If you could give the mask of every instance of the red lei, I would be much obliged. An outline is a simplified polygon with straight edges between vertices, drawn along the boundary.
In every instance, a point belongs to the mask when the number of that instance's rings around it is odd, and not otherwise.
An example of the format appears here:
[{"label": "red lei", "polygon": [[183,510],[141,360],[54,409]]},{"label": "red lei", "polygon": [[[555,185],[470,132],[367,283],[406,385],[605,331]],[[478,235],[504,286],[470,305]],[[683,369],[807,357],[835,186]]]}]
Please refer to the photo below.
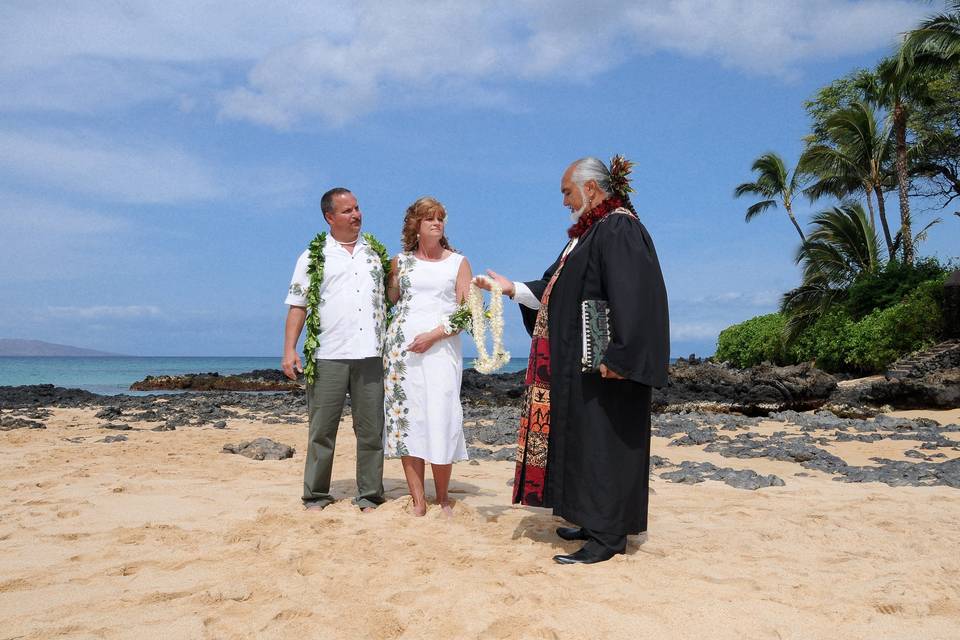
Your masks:
[{"label": "red lei", "polygon": [[620,198],[614,196],[606,199],[591,210],[587,211],[580,216],[576,223],[569,228],[567,233],[570,238],[579,238],[594,224],[605,217],[611,212],[624,206]]}]

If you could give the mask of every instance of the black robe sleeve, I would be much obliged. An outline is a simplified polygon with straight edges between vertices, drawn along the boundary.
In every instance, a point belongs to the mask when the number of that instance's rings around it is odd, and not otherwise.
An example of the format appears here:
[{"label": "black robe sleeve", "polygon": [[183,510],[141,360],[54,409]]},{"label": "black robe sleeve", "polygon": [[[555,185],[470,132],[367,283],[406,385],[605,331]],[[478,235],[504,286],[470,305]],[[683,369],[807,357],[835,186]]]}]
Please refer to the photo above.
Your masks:
[{"label": "black robe sleeve", "polygon": [[[556,261],[546,270],[541,279],[522,283],[526,285],[537,299],[542,301],[543,295],[550,280],[560,263],[561,257],[558,257]],[[537,310],[531,309],[523,305],[519,305],[525,327],[528,333],[532,337],[537,314]]]},{"label": "black robe sleeve", "polygon": [[660,388],[667,385],[669,361],[669,324],[666,292],[656,252],[652,240],[643,225],[634,217],[622,214],[613,214],[596,229],[603,286],[610,308],[612,338],[602,362],[610,369],[628,379],[648,386]]}]

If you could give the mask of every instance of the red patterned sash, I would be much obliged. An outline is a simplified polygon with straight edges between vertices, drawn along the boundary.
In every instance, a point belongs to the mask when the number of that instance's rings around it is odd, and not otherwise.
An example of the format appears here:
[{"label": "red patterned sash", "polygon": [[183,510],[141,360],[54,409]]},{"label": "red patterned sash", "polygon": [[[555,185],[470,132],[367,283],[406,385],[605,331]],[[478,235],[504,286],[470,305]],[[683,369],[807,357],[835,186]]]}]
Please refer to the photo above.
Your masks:
[{"label": "red patterned sash", "polygon": [[525,390],[518,437],[517,461],[512,502],[530,506],[542,506],[547,477],[547,460],[550,426],[550,351],[548,325],[548,311],[550,294],[566,260],[565,255],[547,285],[536,318],[525,382],[527,386]]}]

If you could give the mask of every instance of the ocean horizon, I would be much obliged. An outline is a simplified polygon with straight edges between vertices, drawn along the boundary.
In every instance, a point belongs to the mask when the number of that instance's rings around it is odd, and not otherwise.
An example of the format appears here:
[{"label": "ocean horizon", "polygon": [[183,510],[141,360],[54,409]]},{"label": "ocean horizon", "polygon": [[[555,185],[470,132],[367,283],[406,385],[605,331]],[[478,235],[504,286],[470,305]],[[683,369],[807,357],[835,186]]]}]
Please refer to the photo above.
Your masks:
[{"label": "ocean horizon", "polygon": [[[13,386],[51,384],[60,387],[81,389],[104,395],[143,395],[161,393],[156,391],[146,392],[130,391],[129,385],[150,375],[178,375],[215,372],[226,375],[243,373],[258,369],[280,369],[280,357],[251,357],[239,356],[217,357],[189,356],[0,356],[0,386]],[[512,358],[500,372],[514,372],[526,369],[527,358]],[[465,357],[464,369],[472,368],[474,357]]]}]

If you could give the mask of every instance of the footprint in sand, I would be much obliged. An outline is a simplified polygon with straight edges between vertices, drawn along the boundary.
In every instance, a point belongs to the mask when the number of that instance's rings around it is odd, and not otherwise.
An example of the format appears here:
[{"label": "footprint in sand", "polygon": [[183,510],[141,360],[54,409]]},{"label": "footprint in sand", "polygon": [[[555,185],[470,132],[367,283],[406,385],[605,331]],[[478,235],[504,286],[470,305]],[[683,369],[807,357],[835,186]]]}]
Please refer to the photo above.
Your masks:
[{"label": "footprint in sand", "polygon": [[882,614],[887,615],[894,615],[903,613],[904,610],[902,606],[903,605],[887,603],[885,604],[874,604],[873,606],[876,611]]}]

